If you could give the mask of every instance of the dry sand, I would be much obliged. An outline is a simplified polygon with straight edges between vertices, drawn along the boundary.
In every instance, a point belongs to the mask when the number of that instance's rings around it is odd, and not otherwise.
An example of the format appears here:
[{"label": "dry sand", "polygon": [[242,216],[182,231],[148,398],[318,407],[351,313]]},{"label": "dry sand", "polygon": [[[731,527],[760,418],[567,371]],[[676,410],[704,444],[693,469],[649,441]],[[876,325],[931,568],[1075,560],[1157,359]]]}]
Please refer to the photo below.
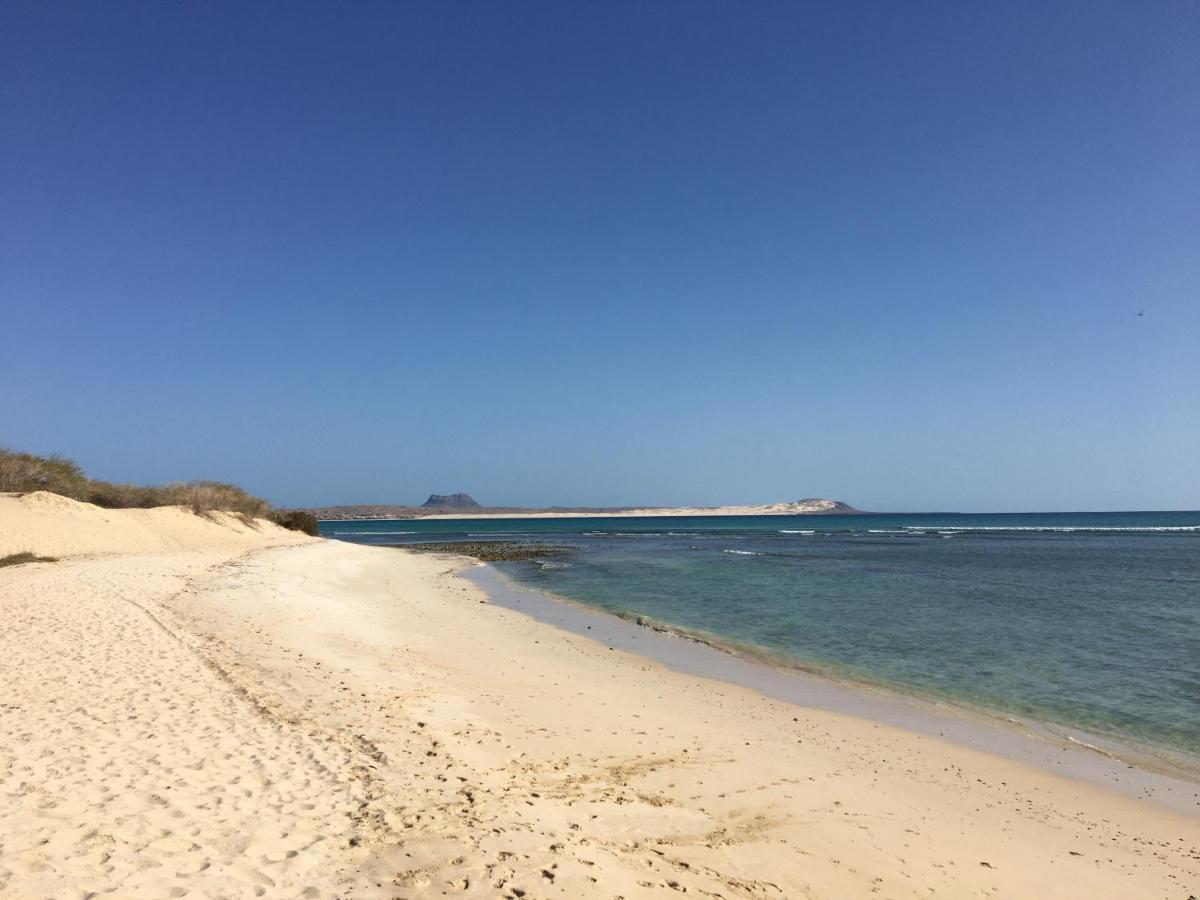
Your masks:
[{"label": "dry sand", "polygon": [[42,491],[21,495],[0,493],[0,555],[28,551],[55,557],[85,554],[118,553],[127,554],[182,550],[260,547],[279,542],[295,543],[303,538],[263,519],[254,520],[224,512],[197,515],[180,507],[162,507],[150,509],[106,509]]},{"label": "dry sand", "polygon": [[[832,898],[855,897],[1105,897],[1186,899],[1200,887],[1200,819],[994,756],[861,719],[789,705],[730,684],[687,676],[487,602],[481,590],[457,576],[465,560],[343,544],[208,521],[202,549],[143,548],[148,538],[130,524],[127,553],[114,533],[96,555],[0,570],[0,896],[7,897],[616,897]],[[0,497],[0,554],[100,545],[68,534],[88,510],[63,509],[57,527],[24,528],[33,505]],[[162,513],[163,540],[180,541],[193,524]]]}]

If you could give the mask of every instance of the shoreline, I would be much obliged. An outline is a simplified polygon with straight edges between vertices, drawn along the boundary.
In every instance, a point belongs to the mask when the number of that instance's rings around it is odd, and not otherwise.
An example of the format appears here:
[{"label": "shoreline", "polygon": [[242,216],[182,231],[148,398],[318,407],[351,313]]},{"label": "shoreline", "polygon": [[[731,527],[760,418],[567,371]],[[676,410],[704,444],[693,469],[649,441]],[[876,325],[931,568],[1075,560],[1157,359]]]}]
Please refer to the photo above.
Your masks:
[{"label": "shoreline", "polygon": [[[468,558],[304,538],[174,513],[115,515],[64,504],[40,509],[0,502],[9,537],[64,557],[0,570],[0,654],[9,690],[0,706],[0,728],[20,738],[0,745],[0,896],[241,896],[420,900],[444,896],[652,900],[685,891],[694,896],[771,900],[810,897],[1186,898],[1200,882],[1200,817],[1123,783],[1089,783],[1064,771],[955,744],[951,730],[927,735],[873,715],[880,704],[911,717],[914,705],[858,692],[841,712],[782,700],[703,671],[692,675],[642,654],[651,640],[761,673],[771,669],[598,612],[586,637],[510,608],[475,583],[479,569]],[[593,639],[600,628],[629,632],[630,649]]]},{"label": "shoreline", "polygon": [[472,559],[473,565],[460,575],[486,592],[492,602],[611,648],[633,653],[689,676],[719,680],[803,708],[853,716],[869,723],[890,726],[1037,767],[1042,770],[1144,799],[1185,815],[1200,816],[1200,770],[1170,756],[1170,748],[1157,748],[1092,733],[1079,728],[904,690],[887,684],[840,677],[820,669],[777,664],[722,644],[639,617],[626,616],[522,584],[489,563]]}]

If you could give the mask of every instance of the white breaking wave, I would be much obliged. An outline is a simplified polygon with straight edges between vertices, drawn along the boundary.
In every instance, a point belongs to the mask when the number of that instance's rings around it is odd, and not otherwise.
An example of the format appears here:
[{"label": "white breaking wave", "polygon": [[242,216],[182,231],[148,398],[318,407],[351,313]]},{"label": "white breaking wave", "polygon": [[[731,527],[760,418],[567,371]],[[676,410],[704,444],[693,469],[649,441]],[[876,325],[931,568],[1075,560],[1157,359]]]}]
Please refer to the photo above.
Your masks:
[{"label": "white breaking wave", "polygon": [[730,549],[726,549],[722,552],[737,555],[760,556],[765,554],[758,552]]},{"label": "white breaking wave", "polygon": [[418,533],[414,531],[335,531],[330,534],[341,535],[408,535]]},{"label": "white breaking wave", "polygon": [[[912,532],[926,532],[935,531],[941,534],[971,532],[1052,532],[1061,533],[1086,532],[1200,532],[1200,524],[1186,526],[904,526],[905,530]],[[879,531],[874,533],[892,533]]]},{"label": "white breaking wave", "polygon": [[816,533],[815,530],[779,530],[779,533],[786,534],[790,534],[813,535]]},{"label": "white breaking wave", "polygon": [[648,537],[664,537],[663,533],[626,532],[625,532],[584,532],[583,535],[600,536],[629,537],[639,538]]}]

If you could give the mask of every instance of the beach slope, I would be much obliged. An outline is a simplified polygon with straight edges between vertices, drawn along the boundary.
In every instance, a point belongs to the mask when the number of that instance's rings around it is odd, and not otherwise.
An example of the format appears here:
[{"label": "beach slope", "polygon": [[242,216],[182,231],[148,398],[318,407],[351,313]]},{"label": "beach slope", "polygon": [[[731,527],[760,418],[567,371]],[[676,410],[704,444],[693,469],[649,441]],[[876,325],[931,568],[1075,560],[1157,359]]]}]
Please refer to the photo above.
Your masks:
[{"label": "beach slope", "polygon": [[165,534],[142,522],[123,539],[71,536],[77,519],[95,514],[0,498],[0,554],[28,550],[63,559],[0,569],[0,671],[0,897],[174,896],[359,897],[725,897],[1189,897],[1200,883],[1200,821],[1127,796],[902,730],[773,701],[744,688],[685,675],[488,603],[482,591],[458,576],[469,560],[303,538],[242,523],[206,522],[194,547],[183,533],[194,524],[163,515]]}]

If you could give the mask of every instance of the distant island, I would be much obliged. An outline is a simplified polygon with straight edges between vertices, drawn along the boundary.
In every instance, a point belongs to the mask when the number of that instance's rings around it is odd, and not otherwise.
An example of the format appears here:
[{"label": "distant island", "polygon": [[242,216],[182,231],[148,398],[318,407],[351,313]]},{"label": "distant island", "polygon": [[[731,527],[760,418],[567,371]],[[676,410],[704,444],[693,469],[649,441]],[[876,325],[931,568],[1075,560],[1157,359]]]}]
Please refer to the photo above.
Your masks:
[{"label": "distant island", "polygon": [[427,500],[422,504],[422,508],[442,510],[449,509],[479,510],[483,508],[467,493],[455,493],[449,495],[431,494]]},{"label": "distant island", "polygon": [[591,516],[602,517],[704,516],[743,515],[827,515],[852,514],[862,512],[842,501],[822,498],[809,498],[772,504],[704,507],[560,507],[538,508],[512,507],[483,507],[466,492],[446,495],[433,494],[420,506],[378,504],[370,505],[351,505],[309,508],[305,510],[321,520],[458,518],[542,517],[546,518]]}]

